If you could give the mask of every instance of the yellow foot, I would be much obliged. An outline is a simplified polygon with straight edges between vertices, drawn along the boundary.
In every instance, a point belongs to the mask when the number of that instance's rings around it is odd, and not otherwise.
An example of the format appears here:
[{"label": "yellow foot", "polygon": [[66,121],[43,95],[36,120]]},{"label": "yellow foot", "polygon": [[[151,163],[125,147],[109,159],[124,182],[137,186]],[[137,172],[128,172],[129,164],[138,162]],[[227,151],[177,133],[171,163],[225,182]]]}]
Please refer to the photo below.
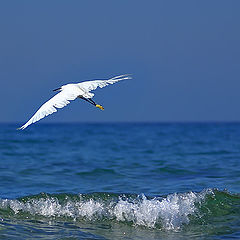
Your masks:
[{"label": "yellow foot", "polygon": [[97,104],[96,107],[102,110],[104,110],[103,106]]}]

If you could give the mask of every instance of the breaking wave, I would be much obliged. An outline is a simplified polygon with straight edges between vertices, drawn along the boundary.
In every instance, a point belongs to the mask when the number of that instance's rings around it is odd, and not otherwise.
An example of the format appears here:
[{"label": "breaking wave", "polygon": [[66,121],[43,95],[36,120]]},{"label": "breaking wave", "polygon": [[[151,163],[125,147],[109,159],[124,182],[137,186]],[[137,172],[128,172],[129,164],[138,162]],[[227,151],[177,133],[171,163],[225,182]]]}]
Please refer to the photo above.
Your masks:
[{"label": "breaking wave", "polygon": [[37,218],[41,219],[43,218],[60,220],[62,219],[70,221],[108,221],[119,222],[134,226],[142,226],[159,229],[170,230],[177,230],[186,225],[196,223],[200,224],[209,220],[213,216],[225,216],[233,211],[239,215],[239,211],[237,207],[240,203],[240,199],[239,195],[232,195],[226,192],[222,192],[217,190],[208,189],[198,193],[194,192],[173,194],[163,197],[148,198],[144,195],[138,196],[137,195],[104,193],[82,194],[77,195],[71,194],[48,194],[44,193],[37,195],[29,196],[14,200],[8,199],[0,199],[0,216],[2,220],[10,218],[26,219]]}]

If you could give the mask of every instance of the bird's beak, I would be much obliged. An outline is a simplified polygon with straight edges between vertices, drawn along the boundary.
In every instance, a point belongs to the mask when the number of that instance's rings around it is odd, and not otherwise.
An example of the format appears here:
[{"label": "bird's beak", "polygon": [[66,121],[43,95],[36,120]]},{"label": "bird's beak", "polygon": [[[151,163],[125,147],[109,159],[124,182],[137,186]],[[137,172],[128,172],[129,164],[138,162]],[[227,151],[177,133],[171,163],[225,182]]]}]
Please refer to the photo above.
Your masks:
[{"label": "bird's beak", "polygon": [[104,110],[103,106],[97,104],[96,107],[102,110]]}]

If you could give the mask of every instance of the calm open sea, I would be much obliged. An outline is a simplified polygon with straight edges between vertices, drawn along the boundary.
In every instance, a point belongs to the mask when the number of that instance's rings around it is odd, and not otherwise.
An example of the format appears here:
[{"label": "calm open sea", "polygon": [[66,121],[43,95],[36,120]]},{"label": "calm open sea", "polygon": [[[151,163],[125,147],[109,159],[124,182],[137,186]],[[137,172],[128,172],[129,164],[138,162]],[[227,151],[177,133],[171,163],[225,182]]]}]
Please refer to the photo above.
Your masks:
[{"label": "calm open sea", "polygon": [[175,124],[151,123],[75,124],[55,124],[49,125],[38,123],[23,131],[15,130],[22,124],[0,124],[0,239],[127,239],[140,239],[144,240],[161,239],[240,239],[240,123],[183,123]]}]

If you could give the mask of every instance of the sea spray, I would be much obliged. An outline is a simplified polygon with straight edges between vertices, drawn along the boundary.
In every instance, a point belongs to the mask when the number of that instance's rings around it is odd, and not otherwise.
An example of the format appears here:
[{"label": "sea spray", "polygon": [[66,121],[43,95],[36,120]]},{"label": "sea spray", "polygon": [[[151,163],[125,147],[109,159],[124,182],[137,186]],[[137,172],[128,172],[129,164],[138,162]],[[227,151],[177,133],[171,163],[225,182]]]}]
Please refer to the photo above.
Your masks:
[{"label": "sea spray", "polygon": [[161,197],[149,198],[144,195],[137,196],[95,193],[97,194],[75,195],[55,195],[41,194],[36,196],[32,196],[16,200],[4,199],[0,200],[0,211],[2,219],[8,217],[4,214],[4,210],[8,209],[12,213],[19,216],[24,215],[28,218],[35,217],[44,217],[53,219],[62,218],[69,218],[75,221],[112,221],[125,223],[137,226],[144,226],[150,228],[155,228],[169,230],[178,230],[185,224],[189,224],[189,216],[194,215],[197,210],[196,204],[200,204],[204,201],[206,194],[213,194],[212,190],[205,190],[199,193],[189,192],[190,193],[172,194],[165,197]]}]

